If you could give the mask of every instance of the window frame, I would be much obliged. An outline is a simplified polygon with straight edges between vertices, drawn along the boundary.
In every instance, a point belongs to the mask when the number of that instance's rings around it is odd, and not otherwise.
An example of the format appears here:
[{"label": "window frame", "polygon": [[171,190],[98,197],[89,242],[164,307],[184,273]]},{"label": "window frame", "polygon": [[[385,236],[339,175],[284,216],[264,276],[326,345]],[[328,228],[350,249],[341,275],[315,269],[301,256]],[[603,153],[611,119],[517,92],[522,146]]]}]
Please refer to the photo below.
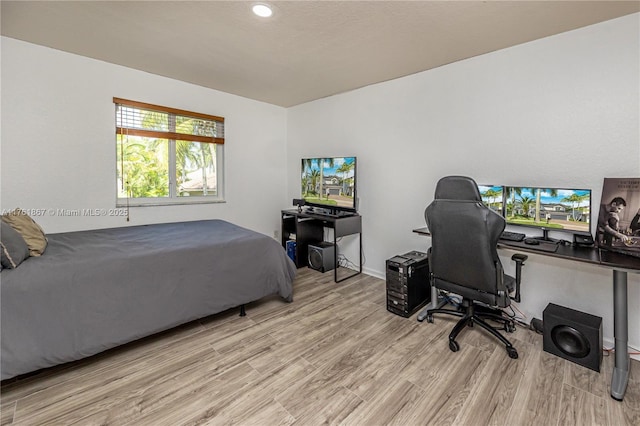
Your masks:
[{"label": "window frame", "polygon": [[[116,165],[115,169],[116,183],[116,207],[133,207],[200,204],[225,203],[224,190],[225,185],[224,172],[224,117],[215,116],[135,101],[114,97],[115,113]],[[121,154],[118,150],[118,136],[131,136],[150,137],[167,140],[168,158],[169,192],[167,197],[119,197],[119,188],[118,163],[122,164]],[[215,144],[216,156],[215,168],[216,178],[216,195],[198,196],[178,196],[177,175],[178,166],[176,162],[176,149],[177,141],[211,143]],[[118,109],[119,105],[143,110],[166,113],[170,115],[214,121],[221,126],[222,135],[210,136],[204,136],[166,131],[151,131],[122,126],[118,127]]]}]

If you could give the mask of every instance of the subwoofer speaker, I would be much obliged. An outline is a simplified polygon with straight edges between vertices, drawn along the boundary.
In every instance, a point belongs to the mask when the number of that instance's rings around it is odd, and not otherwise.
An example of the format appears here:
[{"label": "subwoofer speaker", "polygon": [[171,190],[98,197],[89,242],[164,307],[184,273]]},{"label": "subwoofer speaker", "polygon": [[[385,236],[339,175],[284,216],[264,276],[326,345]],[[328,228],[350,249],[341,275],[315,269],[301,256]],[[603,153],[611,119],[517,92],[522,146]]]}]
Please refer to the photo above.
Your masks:
[{"label": "subwoofer speaker", "polygon": [[602,318],[593,315],[550,303],[543,312],[543,347],[545,351],[583,366],[599,372],[602,360],[602,346],[603,342],[602,325]]},{"label": "subwoofer speaker", "polygon": [[317,270],[324,273],[324,272],[335,269],[335,260],[334,262],[335,246],[331,243],[321,242],[308,245],[308,266],[313,269]]}]

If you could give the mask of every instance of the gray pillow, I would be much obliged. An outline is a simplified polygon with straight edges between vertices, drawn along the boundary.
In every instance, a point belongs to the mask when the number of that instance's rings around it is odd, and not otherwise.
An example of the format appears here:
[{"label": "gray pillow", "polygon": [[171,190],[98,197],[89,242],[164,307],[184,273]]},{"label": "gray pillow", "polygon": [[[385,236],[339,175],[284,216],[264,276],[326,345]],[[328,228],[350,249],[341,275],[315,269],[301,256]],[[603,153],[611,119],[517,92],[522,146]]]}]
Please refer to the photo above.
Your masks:
[{"label": "gray pillow", "polygon": [[17,268],[25,259],[29,257],[29,248],[21,235],[9,225],[3,222],[0,222],[0,262],[3,268],[10,269]]}]

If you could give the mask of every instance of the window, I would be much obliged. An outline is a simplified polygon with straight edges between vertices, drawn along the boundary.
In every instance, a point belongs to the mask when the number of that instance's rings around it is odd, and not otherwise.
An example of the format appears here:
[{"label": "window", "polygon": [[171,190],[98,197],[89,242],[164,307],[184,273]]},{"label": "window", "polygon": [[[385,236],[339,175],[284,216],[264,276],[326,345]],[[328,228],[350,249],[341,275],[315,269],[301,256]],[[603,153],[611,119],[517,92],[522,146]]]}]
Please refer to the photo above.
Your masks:
[{"label": "window", "polygon": [[223,201],[223,168],[224,118],[117,98],[113,98],[115,106],[117,161],[117,206],[136,205],[181,204]]}]

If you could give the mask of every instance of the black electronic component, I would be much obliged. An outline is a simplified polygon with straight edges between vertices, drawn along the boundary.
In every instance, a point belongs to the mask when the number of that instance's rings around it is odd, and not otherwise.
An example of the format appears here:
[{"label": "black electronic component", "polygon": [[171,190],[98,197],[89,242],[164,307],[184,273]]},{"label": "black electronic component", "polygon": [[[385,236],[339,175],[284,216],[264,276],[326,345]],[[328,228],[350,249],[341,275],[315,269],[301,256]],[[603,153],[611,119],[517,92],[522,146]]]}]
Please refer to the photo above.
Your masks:
[{"label": "black electronic component", "polygon": [[430,302],[431,296],[429,278],[429,267],[427,254],[421,252],[413,251],[405,254],[396,256],[386,261],[387,310],[395,314],[405,317],[409,317],[421,307]]},{"label": "black electronic component", "polygon": [[520,241],[524,240],[526,236],[524,233],[520,233],[507,231],[503,231],[500,237],[501,240],[512,241],[520,242]]},{"label": "black electronic component", "polygon": [[543,350],[550,353],[588,368],[599,372],[603,358],[602,349],[603,339],[602,318],[565,307],[549,303],[543,312]]},{"label": "black electronic component", "polygon": [[326,242],[318,242],[320,243],[308,244],[308,266],[323,273],[327,271],[335,269],[335,248],[334,244]]},{"label": "black electronic component", "polygon": [[592,236],[590,235],[584,235],[574,234],[574,236],[573,243],[578,246],[583,246],[592,247],[594,244],[594,240]]}]

